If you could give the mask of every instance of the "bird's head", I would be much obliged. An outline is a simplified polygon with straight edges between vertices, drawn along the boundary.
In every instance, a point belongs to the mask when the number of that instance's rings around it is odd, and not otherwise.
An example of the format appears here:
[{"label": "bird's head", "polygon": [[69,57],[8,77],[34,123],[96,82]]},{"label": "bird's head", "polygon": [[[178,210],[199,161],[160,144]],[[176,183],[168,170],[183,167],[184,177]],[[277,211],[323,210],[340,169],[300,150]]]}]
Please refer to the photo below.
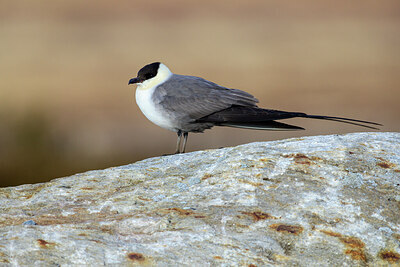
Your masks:
[{"label": "bird's head", "polygon": [[137,77],[130,79],[128,84],[138,84],[138,88],[141,87],[146,86],[144,87],[149,87],[149,85],[158,85],[162,83],[168,79],[172,74],[170,70],[162,63],[158,62],[154,62],[145,66],[140,69],[137,75]]}]

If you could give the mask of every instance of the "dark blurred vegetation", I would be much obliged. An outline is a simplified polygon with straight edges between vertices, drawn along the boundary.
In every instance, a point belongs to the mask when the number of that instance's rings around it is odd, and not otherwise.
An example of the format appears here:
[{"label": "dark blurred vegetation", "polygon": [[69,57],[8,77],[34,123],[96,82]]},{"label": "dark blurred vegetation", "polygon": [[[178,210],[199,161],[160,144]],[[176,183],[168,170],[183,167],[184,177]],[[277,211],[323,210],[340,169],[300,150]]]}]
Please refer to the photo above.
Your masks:
[{"label": "dark blurred vegetation", "polygon": [[70,149],[71,142],[68,137],[68,133],[55,133],[52,123],[46,112],[40,109],[36,109],[31,112],[15,118],[7,125],[7,132],[3,131],[2,142],[2,155],[0,165],[0,177],[5,178],[0,185],[16,184],[22,184],[28,182],[43,182],[49,180],[49,174],[52,174],[61,176],[100,166],[109,166],[130,163],[130,160],[122,156],[106,154],[102,157],[89,156],[85,151],[79,151],[79,148]]},{"label": "dark blurred vegetation", "polygon": [[[29,0],[9,1],[0,0],[0,186],[39,182],[84,171],[131,163],[138,160],[174,151],[175,134],[157,127],[146,120],[136,105],[133,86],[128,87],[127,82],[145,64],[161,60],[175,73],[201,76],[225,86],[242,89],[256,95],[263,107],[319,114],[334,115],[381,122],[385,131],[399,131],[400,95],[400,0],[364,1],[267,1],[261,0],[239,1],[210,1],[188,2],[183,0],[163,1],[124,1],[113,2],[104,0],[72,1]],[[221,128],[189,136],[188,151],[308,135],[354,132],[366,129],[336,123],[297,119],[289,122],[308,128],[300,132],[268,132]]]}]

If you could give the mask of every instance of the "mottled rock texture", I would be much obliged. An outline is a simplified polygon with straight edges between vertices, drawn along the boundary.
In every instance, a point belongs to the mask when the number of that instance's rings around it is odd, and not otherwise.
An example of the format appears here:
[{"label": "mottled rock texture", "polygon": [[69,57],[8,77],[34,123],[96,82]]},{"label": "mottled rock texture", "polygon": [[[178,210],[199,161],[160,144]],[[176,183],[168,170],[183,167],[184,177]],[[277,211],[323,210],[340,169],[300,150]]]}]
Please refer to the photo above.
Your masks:
[{"label": "mottled rock texture", "polygon": [[20,266],[83,265],[133,265],[242,266],[377,266],[400,265],[400,133],[358,133],[343,135],[318,136],[249,144],[228,148],[153,158],[125,166],[88,172],[54,180],[46,183],[0,189],[0,264]]}]

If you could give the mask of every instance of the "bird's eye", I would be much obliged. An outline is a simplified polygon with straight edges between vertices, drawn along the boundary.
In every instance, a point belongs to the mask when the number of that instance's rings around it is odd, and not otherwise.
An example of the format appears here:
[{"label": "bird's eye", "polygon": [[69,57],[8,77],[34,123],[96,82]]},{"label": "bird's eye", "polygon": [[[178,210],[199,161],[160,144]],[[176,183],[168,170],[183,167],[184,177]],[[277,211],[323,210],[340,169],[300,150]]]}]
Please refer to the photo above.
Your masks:
[{"label": "bird's eye", "polygon": [[145,75],[146,79],[154,78],[152,77],[156,76],[152,73],[148,73]]}]

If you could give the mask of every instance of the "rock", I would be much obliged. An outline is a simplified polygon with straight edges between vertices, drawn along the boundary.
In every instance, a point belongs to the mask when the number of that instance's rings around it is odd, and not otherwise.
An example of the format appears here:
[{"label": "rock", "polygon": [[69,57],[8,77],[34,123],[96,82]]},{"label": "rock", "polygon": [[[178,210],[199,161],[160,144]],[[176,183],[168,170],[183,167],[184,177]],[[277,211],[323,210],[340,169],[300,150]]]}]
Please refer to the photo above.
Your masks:
[{"label": "rock", "polygon": [[32,220],[29,220],[22,223],[24,225],[37,225],[37,223],[36,222]]},{"label": "rock", "polygon": [[137,265],[246,266],[279,265],[284,266],[352,266],[400,264],[400,133],[356,133],[354,134],[306,137],[279,141],[247,144],[235,147],[153,158],[125,166],[93,171],[53,180],[47,183],[20,186],[0,189],[0,262],[4,265],[22,266],[61,265]]}]

